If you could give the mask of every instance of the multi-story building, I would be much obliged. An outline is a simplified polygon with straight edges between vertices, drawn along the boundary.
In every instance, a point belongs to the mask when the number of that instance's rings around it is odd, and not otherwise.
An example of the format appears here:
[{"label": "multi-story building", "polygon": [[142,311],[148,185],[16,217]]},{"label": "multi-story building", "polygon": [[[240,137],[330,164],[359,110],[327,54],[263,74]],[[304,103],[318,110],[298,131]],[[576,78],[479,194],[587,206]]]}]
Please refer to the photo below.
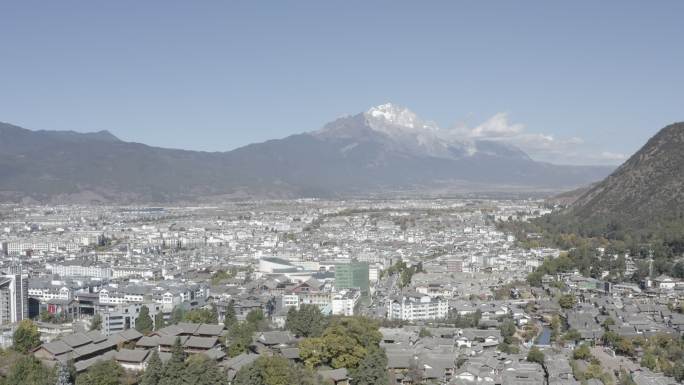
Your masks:
[{"label": "multi-story building", "polygon": [[42,302],[46,302],[52,300],[71,300],[73,297],[73,291],[69,288],[65,286],[50,286],[46,287],[31,287],[27,290],[30,297],[37,299]]},{"label": "multi-story building", "polygon": [[361,297],[361,293],[357,290],[350,289],[348,290],[344,290],[332,296],[331,306],[332,308],[332,314],[335,315],[353,316],[355,312],[355,309]]},{"label": "multi-story building", "polygon": [[9,275],[4,275],[0,276],[0,324],[15,323],[28,318],[29,314],[28,309],[28,275],[24,274],[13,274]]},{"label": "multi-story building", "polygon": [[368,263],[362,262],[352,262],[347,264],[337,264],[335,267],[335,287],[337,290],[344,289],[357,289],[361,291],[362,295],[367,295],[370,293],[369,272],[369,267]]},{"label": "multi-story building", "polygon": [[144,304],[139,304],[121,305],[100,313],[102,324],[101,330],[104,335],[111,335],[134,327],[142,306],[147,306],[149,311],[150,318],[154,320],[157,313],[162,312],[162,305],[154,303],[148,303]]},{"label": "multi-story building", "polygon": [[157,277],[161,275],[161,270],[156,268],[130,267],[121,266],[117,266],[112,268],[112,277],[115,278],[140,277],[147,278],[153,278]]},{"label": "multi-story building", "polygon": [[62,252],[75,252],[80,250],[81,245],[71,241],[62,241],[56,240],[52,241],[46,240],[33,240],[31,241],[10,241],[3,247],[7,255],[24,255],[28,253]]},{"label": "multi-story building", "polygon": [[99,293],[99,299],[100,303],[105,304],[118,304],[135,303],[139,303],[143,302],[143,295],[138,293],[119,292],[102,288]]},{"label": "multi-story building", "polygon": [[295,294],[283,294],[282,297],[282,307],[286,308],[291,307],[295,307],[293,308],[299,309],[300,302],[300,298],[299,295]]},{"label": "multi-story building", "polygon": [[447,300],[440,298],[433,298],[426,295],[424,296],[405,296],[396,298],[389,302],[388,307],[388,318],[391,320],[405,320],[409,321],[422,320],[429,320],[442,319],[447,317],[449,308]]},{"label": "multi-story building", "polygon": [[73,262],[69,261],[61,264],[54,264],[48,267],[52,273],[61,277],[85,277],[101,279],[111,279],[113,275],[111,268],[106,266],[87,261]]},{"label": "multi-story building", "polygon": [[452,273],[460,273],[464,271],[463,266],[463,260],[457,259],[451,259],[446,261],[447,272]]}]

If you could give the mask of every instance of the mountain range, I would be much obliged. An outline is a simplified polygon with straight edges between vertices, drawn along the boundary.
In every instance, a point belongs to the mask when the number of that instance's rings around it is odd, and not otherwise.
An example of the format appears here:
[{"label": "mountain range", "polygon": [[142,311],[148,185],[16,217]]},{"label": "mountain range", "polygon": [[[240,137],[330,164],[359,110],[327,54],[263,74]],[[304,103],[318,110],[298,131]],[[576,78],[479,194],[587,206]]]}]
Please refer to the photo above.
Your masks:
[{"label": "mountain range", "polygon": [[335,197],[402,191],[425,193],[432,191],[528,191],[569,189],[600,180],[613,170],[609,166],[567,166],[535,161],[517,147],[497,141],[470,139],[421,119],[408,109],[385,103],[355,115],[337,119],[319,130],[249,145],[228,152],[203,152],[160,148],[120,140],[109,132],[79,133],[68,131],[34,131],[0,122],[0,201],[77,202],[111,202],[122,203],[145,202],[199,201],[206,199],[251,198]]}]

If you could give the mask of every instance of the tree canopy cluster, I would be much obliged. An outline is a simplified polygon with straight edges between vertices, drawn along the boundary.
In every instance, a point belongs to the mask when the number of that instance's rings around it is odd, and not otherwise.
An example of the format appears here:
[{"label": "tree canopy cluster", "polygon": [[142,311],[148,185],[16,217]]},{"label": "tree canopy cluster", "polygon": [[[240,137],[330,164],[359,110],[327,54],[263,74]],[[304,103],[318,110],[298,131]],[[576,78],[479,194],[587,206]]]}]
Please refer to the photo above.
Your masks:
[{"label": "tree canopy cluster", "polygon": [[603,337],[604,343],[612,348],[618,354],[630,357],[637,357],[637,351],[642,351],[641,362],[642,365],[654,371],[664,373],[665,375],[674,377],[678,381],[684,381],[684,340],[675,336],[660,334],[646,338],[642,336],[631,338],[623,337],[612,331],[607,331]]},{"label": "tree canopy cluster", "polygon": [[172,351],[172,356],[166,364],[162,364],[157,353],[153,352],[146,369],[140,378],[139,385],[227,385],[227,377],[214,361],[202,355],[197,354],[186,357],[179,339],[176,339]]},{"label": "tree canopy cluster", "polygon": [[[381,338],[378,322],[362,317],[324,317],[316,306],[303,306],[298,310],[293,310],[288,313],[287,328],[304,339],[300,342],[300,356],[302,363],[298,364],[279,356],[262,356],[238,372],[233,384],[238,385],[324,385],[323,379],[317,374],[317,370],[329,368],[347,368],[353,385],[387,385],[389,381],[386,369],[387,357],[379,345]],[[163,364],[157,352],[152,351],[145,370],[138,374],[125,371],[116,361],[106,360],[95,363],[87,370],[77,375],[72,363],[49,368],[28,353],[40,344],[40,335],[35,325],[29,321],[23,321],[15,333],[15,345],[13,350],[0,352],[0,372],[5,373],[0,379],[0,385],[117,385],[128,384],[153,385],[227,385],[227,376],[214,361],[200,354],[187,356],[179,339],[173,343],[171,358]],[[249,313],[242,323],[229,310],[226,323],[231,325],[226,337],[227,352],[231,357],[246,352],[252,341],[253,334],[264,326],[265,316],[258,310]],[[155,323],[149,315],[149,309],[143,307],[135,327],[145,332],[151,331]]]},{"label": "tree canopy cluster", "polygon": [[226,341],[227,349],[227,354],[231,357],[237,356],[247,351],[252,342],[252,336],[256,331],[265,329],[265,319],[263,313],[260,309],[249,311],[244,322],[232,322],[228,332]]},{"label": "tree canopy cluster", "polygon": [[13,346],[16,351],[26,354],[27,353],[41,344],[40,333],[36,325],[31,320],[21,320],[13,335],[14,344]]},{"label": "tree canopy cluster", "polygon": [[312,370],[307,369],[300,365],[295,365],[285,358],[277,356],[262,356],[251,364],[244,367],[238,372],[233,383],[236,385],[288,385],[292,384],[311,385],[317,385],[321,383]]},{"label": "tree canopy cluster", "polygon": [[[667,274],[679,278],[684,278],[684,262],[676,262],[675,258],[684,253],[684,215],[679,213],[676,220],[666,220],[647,229],[625,226],[619,221],[597,224],[575,224],[567,215],[557,214],[546,215],[535,220],[526,222],[520,221],[498,222],[499,229],[514,235],[521,246],[529,248],[538,247],[556,247],[568,251],[564,258],[549,259],[528,276],[528,282],[534,286],[540,286],[542,275],[573,271],[577,269],[583,276],[601,278],[604,271],[608,272],[607,280],[614,282],[629,280],[638,282],[649,275],[648,259],[653,258],[653,276]],[[626,260],[627,255],[635,259],[638,269],[632,276],[625,276]],[[598,248],[605,249],[603,253],[598,252]]]},{"label": "tree canopy cluster", "polygon": [[387,274],[392,275],[399,274],[398,286],[401,288],[408,286],[411,282],[413,275],[419,272],[423,271],[422,263],[418,263],[417,265],[408,266],[404,261],[398,261],[396,264],[387,269]]},{"label": "tree canopy cluster", "polygon": [[446,323],[451,324],[457,328],[477,328],[482,317],[482,313],[478,308],[475,312],[468,314],[462,315],[457,312],[453,309],[449,314]]},{"label": "tree canopy cluster", "polygon": [[297,336],[304,337],[320,337],[323,333],[327,326],[327,320],[316,305],[310,305],[306,304],[297,309],[293,307],[288,310],[285,328],[293,333]]}]

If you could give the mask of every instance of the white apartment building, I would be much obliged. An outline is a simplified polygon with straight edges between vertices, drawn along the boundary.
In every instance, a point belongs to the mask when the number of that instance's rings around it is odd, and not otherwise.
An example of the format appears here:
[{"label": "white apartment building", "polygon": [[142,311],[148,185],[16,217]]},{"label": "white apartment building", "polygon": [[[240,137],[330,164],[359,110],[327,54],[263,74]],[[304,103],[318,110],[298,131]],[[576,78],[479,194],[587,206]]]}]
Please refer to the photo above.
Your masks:
[{"label": "white apartment building", "polygon": [[143,302],[143,294],[124,293],[113,291],[104,288],[99,291],[99,302],[103,304],[116,304],[139,303]]},{"label": "white apartment building", "polygon": [[282,304],[283,308],[294,307],[295,309],[299,309],[300,301],[300,297],[296,294],[283,294],[282,297]]},{"label": "white apartment building", "polygon": [[430,320],[443,319],[447,317],[449,308],[447,300],[440,298],[434,298],[426,295],[424,296],[406,296],[394,299],[388,303],[388,319],[393,320],[405,320],[409,321],[422,320]]},{"label": "white apartment building", "polygon": [[356,306],[361,298],[361,292],[357,290],[343,290],[338,293],[333,295],[331,303],[332,310],[332,314],[335,315],[354,316]]},{"label": "white apartment building", "polygon": [[51,287],[38,288],[29,287],[28,291],[28,295],[41,301],[41,302],[45,302],[56,299],[61,300],[67,301],[73,299],[73,291],[65,286],[60,287],[55,286]]},{"label": "white apartment building", "polygon": [[4,275],[0,276],[0,325],[18,322],[28,318],[28,274],[12,274],[10,275]]},{"label": "white apartment building", "polygon": [[75,252],[80,250],[80,245],[71,241],[51,241],[38,240],[34,241],[10,241],[6,243],[6,251],[8,255],[23,255],[30,251],[34,253],[55,252]]},{"label": "white apartment building", "polygon": [[102,279],[111,279],[113,275],[111,267],[101,266],[90,263],[64,263],[62,264],[55,264],[48,266],[52,274],[58,275],[61,277],[86,277]]},{"label": "white apartment building", "polygon": [[112,268],[112,278],[122,278],[138,276],[145,278],[154,278],[155,272],[160,270],[152,268],[130,267],[125,267],[119,266]]}]

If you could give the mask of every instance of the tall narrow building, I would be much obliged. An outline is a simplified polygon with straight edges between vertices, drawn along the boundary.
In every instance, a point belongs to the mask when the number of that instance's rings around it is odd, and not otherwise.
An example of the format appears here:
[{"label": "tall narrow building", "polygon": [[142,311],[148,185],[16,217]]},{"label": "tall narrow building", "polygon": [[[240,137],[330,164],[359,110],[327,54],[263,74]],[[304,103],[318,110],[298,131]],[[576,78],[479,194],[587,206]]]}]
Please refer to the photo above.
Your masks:
[{"label": "tall narrow building", "polygon": [[359,289],[364,296],[370,295],[369,272],[369,264],[365,262],[353,262],[345,264],[339,264],[335,265],[335,289]]},{"label": "tall narrow building", "polygon": [[10,274],[8,275],[0,275],[0,325],[18,322],[24,319],[28,319],[28,274]]}]

